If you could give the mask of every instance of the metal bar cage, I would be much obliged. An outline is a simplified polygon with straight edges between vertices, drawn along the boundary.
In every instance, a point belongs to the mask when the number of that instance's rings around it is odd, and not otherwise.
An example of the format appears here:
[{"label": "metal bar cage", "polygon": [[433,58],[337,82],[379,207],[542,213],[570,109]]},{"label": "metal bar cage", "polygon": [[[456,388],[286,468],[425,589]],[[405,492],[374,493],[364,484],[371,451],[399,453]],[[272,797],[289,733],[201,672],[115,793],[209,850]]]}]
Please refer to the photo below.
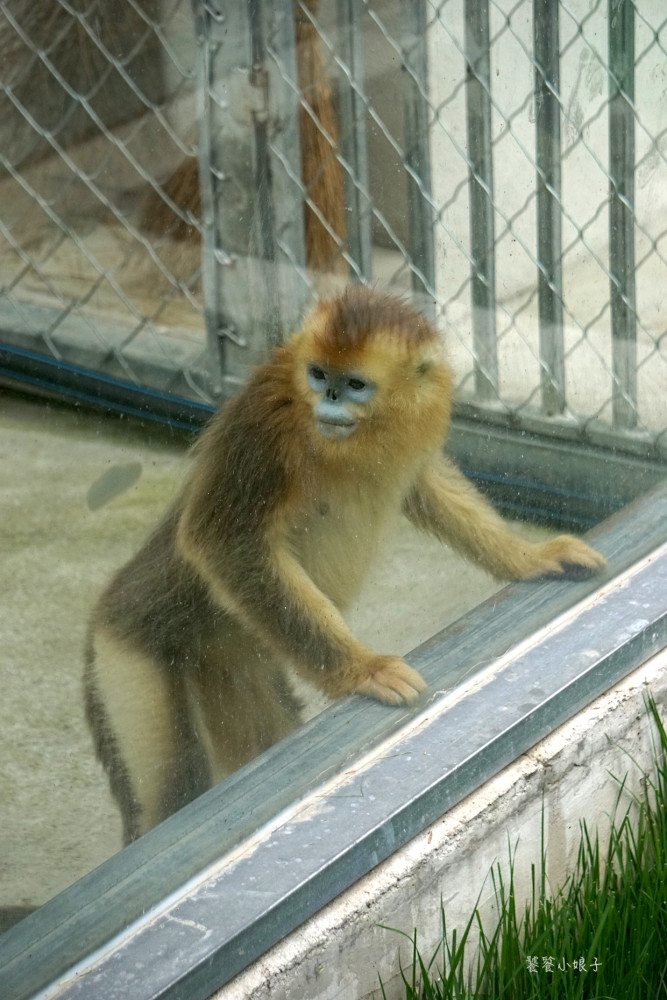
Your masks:
[{"label": "metal bar cage", "polygon": [[412,297],[446,332],[458,384],[458,414],[471,419],[661,460],[667,455],[667,333],[663,311],[667,251],[667,20],[661,0],[532,0],[245,0],[52,0],[1,0],[0,295],[0,375],[179,423],[198,422],[295,325],[307,304],[351,281],[374,283]]}]

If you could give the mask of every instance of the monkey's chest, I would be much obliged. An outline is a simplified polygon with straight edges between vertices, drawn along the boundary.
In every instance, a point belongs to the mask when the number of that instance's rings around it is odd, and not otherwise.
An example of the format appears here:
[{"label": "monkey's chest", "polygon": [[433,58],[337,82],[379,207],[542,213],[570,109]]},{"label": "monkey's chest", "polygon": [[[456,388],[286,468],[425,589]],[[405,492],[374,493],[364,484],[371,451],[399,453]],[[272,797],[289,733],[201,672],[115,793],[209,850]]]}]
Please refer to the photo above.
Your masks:
[{"label": "monkey's chest", "polygon": [[387,522],[388,512],[385,506],[362,494],[350,496],[342,499],[334,494],[327,497],[317,497],[295,522],[290,540],[293,551],[308,574],[322,591],[341,608],[348,604],[361,586],[378,547],[378,542]]}]

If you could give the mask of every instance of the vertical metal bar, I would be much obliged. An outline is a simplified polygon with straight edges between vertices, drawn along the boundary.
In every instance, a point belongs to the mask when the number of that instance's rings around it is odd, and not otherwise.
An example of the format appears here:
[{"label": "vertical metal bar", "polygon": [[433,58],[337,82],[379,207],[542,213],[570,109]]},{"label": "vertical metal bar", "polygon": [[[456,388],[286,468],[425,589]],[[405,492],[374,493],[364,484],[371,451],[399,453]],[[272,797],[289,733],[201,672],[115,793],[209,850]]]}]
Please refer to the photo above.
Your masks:
[{"label": "vertical metal bar", "polygon": [[610,249],[609,253],[613,383],[613,420],[616,427],[626,429],[634,427],[637,421],[637,371],[634,217],[634,170],[635,162],[634,115],[634,3],[629,0],[609,0],[608,14],[609,32],[609,109]]},{"label": "vertical metal bar", "polygon": [[[200,48],[200,127],[202,146],[200,177],[204,222],[203,265],[203,290],[212,368],[217,372],[216,394],[230,394],[246,376],[251,365],[264,358],[268,349],[295,323],[307,294],[303,224],[294,27],[291,0],[267,4],[262,0],[192,0]],[[268,56],[268,38],[273,46],[273,61]]]},{"label": "vertical metal bar", "polygon": [[311,291],[310,283],[306,270],[306,256],[299,109],[298,77],[293,0],[250,0],[262,27],[255,29],[262,50],[256,53],[267,73],[268,101],[267,116],[264,122],[256,121],[256,140],[263,159],[263,173],[266,198],[261,209],[261,225],[271,229],[273,242],[267,279],[266,311],[271,342],[277,343],[296,326]]},{"label": "vertical metal bar", "polygon": [[563,333],[561,208],[560,83],[559,4],[553,0],[534,0],[533,13],[536,125],[537,256],[542,408],[547,415],[562,413],[565,408],[565,371]]},{"label": "vertical metal bar", "polygon": [[[263,285],[267,292],[268,301],[277,304],[278,296],[275,268],[276,256],[276,219],[274,207],[269,145],[268,107],[259,112],[254,112],[253,119],[255,154],[255,206],[252,249],[257,256],[257,265],[263,276]],[[264,90],[268,102],[268,82],[266,66],[262,0],[248,0],[251,55],[250,83],[259,90]],[[281,339],[279,309],[264,310],[268,343],[274,347]]]},{"label": "vertical metal bar", "polygon": [[223,373],[225,369],[225,338],[221,334],[222,323],[219,308],[221,298],[219,286],[219,268],[216,254],[217,248],[216,202],[212,126],[213,111],[211,97],[213,73],[212,66],[216,44],[212,27],[213,12],[202,0],[192,0],[192,6],[198,50],[197,63],[198,131],[199,159],[199,180],[202,209],[202,293],[207,341],[208,364],[212,395],[216,398],[223,396]]},{"label": "vertical metal bar", "polygon": [[473,339],[475,354],[475,391],[480,399],[498,399],[498,369],[495,312],[495,235],[493,203],[493,169],[491,135],[489,13],[488,0],[465,0],[465,26],[467,125],[470,189],[471,282],[473,321]]},{"label": "vertical metal bar", "polygon": [[373,273],[372,250],[372,213],[373,207],[369,192],[367,97],[365,93],[365,62],[363,46],[362,8],[356,0],[337,0],[337,15],[340,55],[350,74],[349,79],[342,77],[340,95],[341,126],[341,141],[345,159],[352,169],[345,174],[346,200],[349,210],[347,217],[347,237],[349,254],[357,266],[359,275],[368,281],[372,280]]},{"label": "vertical metal bar", "polygon": [[[269,153],[268,110],[253,113],[253,122],[256,154],[255,159],[255,181],[257,220],[255,239],[255,248],[261,258],[273,261],[276,255],[275,238],[275,217],[273,207]],[[255,89],[266,93],[268,103],[268,82],[266,78],[264,33],[263,29],[261,0],[248,0],[251,57],[250,84]]]},{"label": "vertical metal bar", "polygon": [[273,226],[265,224],[270,217],[264,198],[268,184],[263,165],[266,158],[261,127],[267,116],[268,84],[264,78],[261,43],[255,28],[261,22],[253,0],[231,3],[226,0],[193,0],[201,52],[200,87],[202,150],[200,180],[204,218],[204,296],[212,365],[220,364],[219,388],[223,395],[233,392],[247,375],[250,366],[265,356],[275,328],[276,300],[267,284],[266,254],[272,252]]},{"label": "vertical metal bar", "polygon": [[415,267],[412,271],[412,288],[419,295],[432,297],[435,286],[435,255],[434,248],[435,214],[430,200],[431,190],[430,140],[427,103],[424,96],[428,91],[426,4],[423,0],[413,0],[402,5],[402,49],[404,65],[403,79],[404,83],[403,91],[406,165],[409,169],[407,177],[409,240],[410,256]]}]

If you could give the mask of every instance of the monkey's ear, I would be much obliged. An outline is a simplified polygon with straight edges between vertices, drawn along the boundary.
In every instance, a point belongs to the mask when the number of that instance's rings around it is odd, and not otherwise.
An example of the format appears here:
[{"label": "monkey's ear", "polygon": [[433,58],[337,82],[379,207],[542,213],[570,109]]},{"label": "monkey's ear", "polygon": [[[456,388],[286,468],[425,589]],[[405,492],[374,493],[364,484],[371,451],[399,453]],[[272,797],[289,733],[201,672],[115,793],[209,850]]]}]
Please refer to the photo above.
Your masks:
[{"label": "monkey's ear", "polygon": [[446,357],[444,344],[441,338],[437,337],[429,344],[425,345],[420,352],[420,360],[415,370],[418,377],[422,377],[433,370],[446,365]]}]

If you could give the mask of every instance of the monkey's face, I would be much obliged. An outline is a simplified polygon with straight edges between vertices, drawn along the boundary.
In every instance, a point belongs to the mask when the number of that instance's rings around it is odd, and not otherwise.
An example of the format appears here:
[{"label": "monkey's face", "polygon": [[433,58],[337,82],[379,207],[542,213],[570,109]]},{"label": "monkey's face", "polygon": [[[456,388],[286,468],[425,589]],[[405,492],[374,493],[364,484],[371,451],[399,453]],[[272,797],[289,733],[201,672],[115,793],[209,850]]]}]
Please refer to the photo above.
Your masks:
[{"label": "monkey's face", "polygon": [[310,388],[315,394],[314,412],[318,432],[327,439],[346,439],[355,432],[363,416],[364,409],[376,393],[376,384],[358,370],[341,370],[322,363],[309,362],[307,366],[307,381]]},{"label": "monkey's face", "polygon": [[286,347],[296,396],[308,406],[310,430],[326,447],[327,453],[350,460],[368,461],[367,449],[372,449],[372,459],[377,462],[379,455],[422,452],[427,440],[436,446],[445,434],[451,403],[451,380],[441,340],[437,334],[410,336],[401,326],[376,324],[363,308],[349,316],[331,318],[331,304],[323,303]]}]

